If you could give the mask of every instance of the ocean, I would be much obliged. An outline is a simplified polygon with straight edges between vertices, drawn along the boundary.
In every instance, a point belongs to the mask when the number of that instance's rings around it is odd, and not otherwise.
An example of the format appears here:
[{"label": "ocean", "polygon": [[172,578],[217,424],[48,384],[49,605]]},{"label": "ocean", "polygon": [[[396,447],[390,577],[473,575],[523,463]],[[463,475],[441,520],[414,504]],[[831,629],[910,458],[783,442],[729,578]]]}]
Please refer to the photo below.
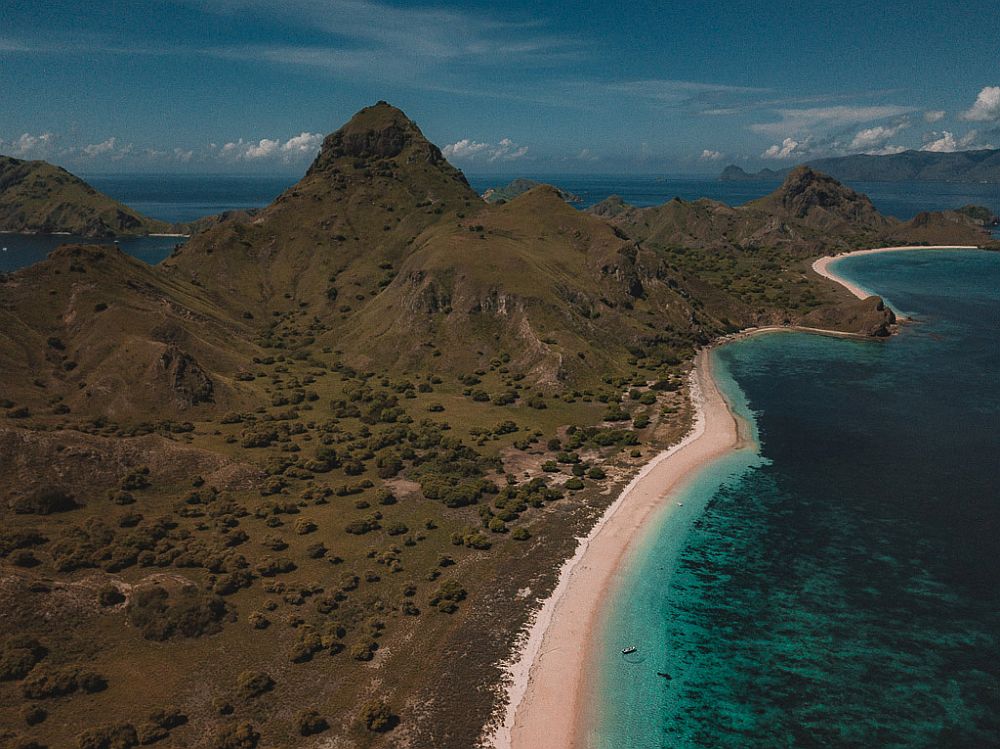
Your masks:
[{"label": "ocean", "polygon": [[[887,341],[854,341],[791,332],[760,336],[724,346],[712,353],[722,388],[737,410],[753,422],[759,447],[733,454],[703,471],[677,499],[685,504],[668,522],[652,527],[621,573],[621,585],[607,605],[597,663],[601,675],[593,706],[593,745],[604,749],[795,747],[1000,747],[1000,368],[1000,253],[919,251],[850,257],[837,262],[837,272],[866,288],[876,289],[915,320]],[[619,651],[632,643],[640,649],[630,657]]]},{"label": "ocean", "polygon": [[[293,175],[173,175],[138,174],[134,175],[82,175],[95,188],[149,216],[170,222],[183,222],[233,209],[259,208],[265,206],[299,178]],[[633,205],[644,206],[661,204],[675,197],[690,200],[706,197],[737,205],[773,192],[778,183],[769,181],[723,182],[711,178],[607,175],[554,175],[534,177],[540,181],[549,182],[580,196],[579,208],[586,208],[615,193]],[[952,209],[972,203],[984,205],[1000,215],[1000,184],[924,183],[849,183],[851,187],[870,195],[879,211],[907,220],[922,210]],[[68,242],[93,241],[77,237],[0,234],[0,271],[10,271],[37,262],[58,246]],[[143,237],[119,241],[123,250],[152,265],[168,256],[182,239],[167,237]],[[493,175],[468,175],[471,186],[481,193],[505,180]]]}]

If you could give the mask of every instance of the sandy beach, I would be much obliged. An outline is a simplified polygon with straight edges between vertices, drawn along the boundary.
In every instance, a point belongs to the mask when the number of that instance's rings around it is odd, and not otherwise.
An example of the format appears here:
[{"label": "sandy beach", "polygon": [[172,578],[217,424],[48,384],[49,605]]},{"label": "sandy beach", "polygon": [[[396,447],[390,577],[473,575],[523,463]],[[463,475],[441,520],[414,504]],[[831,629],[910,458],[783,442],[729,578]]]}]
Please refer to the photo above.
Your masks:
[{"label": "sandy beach", "polygon": [[850,256],[872,254],[890,252],[920,250],[974,249],[979,249],[975,246],[964,246],[944,245],[942,246],[904,246],[877,248],[856,251],[833,256],[827,256],[817,259],[812,265],[813,271],[820,275],[841,285],[847,289],[858,298],[863,299],[873,295],[836,274],[828,268],[835,261]]},{"label": "sandy beach", "polygon": [[709,351],[700,352],[691,379],[691,396],[696,408],[695,423],[690,433],[680,442],[652,459],[622,492],[579,546],[576,555],[565,563],[555,590],[542,606],[524,640],[516,661],[509,666],[510,681],[507,688],[507,712],[503,723],[486,740],[487,745],[503,749],[565,749],[585,746],[581,732],[587,725],[585,675],[601,607],[608,596],[624,556],[642,537],[642,528],[661,509],[668,511],[667,498],[701,467],[742,444],[741,430],[712,377]]}]

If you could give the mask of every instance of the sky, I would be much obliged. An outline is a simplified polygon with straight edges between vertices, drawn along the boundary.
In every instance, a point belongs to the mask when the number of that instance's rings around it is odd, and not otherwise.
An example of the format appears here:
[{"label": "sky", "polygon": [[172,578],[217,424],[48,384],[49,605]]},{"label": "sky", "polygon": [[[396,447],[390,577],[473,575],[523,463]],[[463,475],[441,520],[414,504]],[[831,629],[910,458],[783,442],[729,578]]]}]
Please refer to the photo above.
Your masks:
[{"label": "sky", "polygon": [[773,1],[599,2],[414,2],[365,0],[0,0],[0,154],[49,160],[79,173],[302,173],[323,140],[362,107],[384,99],[404,110],[457,166],[472,174],[716,174],[726,165],[780,168],[824,156],[922,149],[940,152],[1000,146],[1000,4],[995,0],[880,2]]}]

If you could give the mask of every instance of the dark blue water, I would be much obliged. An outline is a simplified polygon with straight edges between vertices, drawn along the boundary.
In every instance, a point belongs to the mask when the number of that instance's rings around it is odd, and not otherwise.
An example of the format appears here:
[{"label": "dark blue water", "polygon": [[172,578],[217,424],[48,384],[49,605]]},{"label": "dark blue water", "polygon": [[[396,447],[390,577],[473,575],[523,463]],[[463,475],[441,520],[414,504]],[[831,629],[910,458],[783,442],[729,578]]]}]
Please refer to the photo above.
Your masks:
[{"label": "dark blue water", "polygon": [[301,177],[281,175],[154,175],[91,175],[83,177],[96,189],[122,202],[145,215],[173,223],[190,221],[229,210],[265,207]]},{"label": "dark blue water", "polygon": [[[1000,253],[918,252],[855,257],[842,261],[837,271],[884,293],[919,320],[886,342],[856,342],[791,333],[759,337],[718,349],[715,360],[739,387],[758,428],[760,462],[735,458],[700,477],[687,495],[701,511],[678,542],[673,531],[656,532],[629,563],[623,588],[611,603],[601,664],[604,677],[597,708],[601,718],[592,738],[599,747],[1000,747],[1000,271]],[[638,637],[643,660],[631,664],[616,653],[622,640]]]},{"label": "dark blue water", "polygon": [[[140,175],[84,175],[95,188],[149,216],[173,223],[184,222],[230,210],[264,207],[299,178],[292,175]],[[615,193],[631,204],[642,206],[661,204],[675,197],[690,200],[706,197],[733,205],[738,205],[772,192],[778,185],[774,182],[722,182],[714,179],[608,175],[546,175],[537,179],[555,184],[580,196],[583,201],[576,206],[584,209]],[[950,209],[972,203],[984,205],[1000,214],[1000,185],[936,183],[851,183],[852,187],[870,195],[880,211],[906,220],[920,211]],[[8,271],[37,262],[59,245],[80,238],[66,237],[0,235],[0,245],[8,247],[6,252],[0,251],[0,271]],[[139,238],[120,241],[122,249],[153,265],[168,256],[179,240],[175,238]],[[498,184],[497,176],[469,175],[470,185],[480,193]]]}]

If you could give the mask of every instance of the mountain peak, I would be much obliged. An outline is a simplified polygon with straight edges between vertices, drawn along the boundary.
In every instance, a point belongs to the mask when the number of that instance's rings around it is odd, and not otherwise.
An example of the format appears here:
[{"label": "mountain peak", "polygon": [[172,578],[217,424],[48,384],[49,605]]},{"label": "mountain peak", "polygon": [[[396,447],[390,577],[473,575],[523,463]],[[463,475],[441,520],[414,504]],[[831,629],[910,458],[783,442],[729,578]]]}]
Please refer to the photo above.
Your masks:
[{"label": "mountain peak", "polygon": [[329,168],[336,161],[343,158],[367,162],[398,157],[404,154],[408,162],[423,160],[434,166],[444,160],[441,150],[427,140],[416,124],[399,109],[381,100],[374,105],[361,109],[342,127],[325,138],[320,152],[308,173]]},{"label": "mountain peak", "polygon": [[791,170],[780,187],[771,194],[747,204],[749,208],[760,209],[773,214],[801,221],[815,229],[830,230],[849,224],[857,228],[880,231],[890,229],[895,222],[880,215],[868,197],[842,184],[833,178],[806,165],[802,165]]}]

